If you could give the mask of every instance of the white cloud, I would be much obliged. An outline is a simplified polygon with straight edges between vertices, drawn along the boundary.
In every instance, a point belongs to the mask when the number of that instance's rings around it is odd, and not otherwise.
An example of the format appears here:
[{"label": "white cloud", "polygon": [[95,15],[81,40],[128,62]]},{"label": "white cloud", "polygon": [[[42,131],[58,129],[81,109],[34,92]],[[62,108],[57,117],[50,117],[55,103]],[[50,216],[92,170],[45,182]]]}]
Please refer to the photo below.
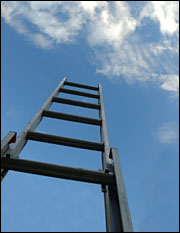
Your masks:
[{"label": "white cloud", "polygon": [[179,52],[179,43],[178,39],[179,40],[178,36],[176,36],[172,38],[166,38],[166,37],[161,40],[161,41],[157,43],[153,43],[149,44],[149,47],[152,53],[156,56],[157,56],[163,53],[164,52],[170,52],[173,56],[177,54],[178,56]]},{"label": "white cloud", "polygon": [[162,124],[157,131],[156,136],[157,140],[162,143],[172,144],[177,142],[179,140],[178,125],[177,123],[173,122],[166,122]]},{"label": "white cloud", "polygon": [[20,18],[19,20],[19,15],[26,13],[27,10],[23,3],[22,2],[21,7],[19,7],[19,3],[15,1],[13,2],[6,1],[2,1],[1,4],[1,14],[2,16],[6,21],[9,24],[20,33],[25,34],[27,33],[27,29],[22,22]]},{"label": "white cloud", "polygon": [[126,2],[118,1],[119,2],[114,2],[110,4],[104,4],[104,5],[100,12],[96,16],[96,17],[91,20],[89,27],[88,40],[89,44],[94,46],[97,45],[101,45],[105,43],[105,45],[115,46],[119,46],[119,44],[121,44],[123,40],[130,32],[134,31],[138,23],[137,20],[132,17],[131,16],[129,11],[130,11],[128,4]]},{"label": "white cloud", "polygon": [[163,81],[163,85],[162,83],[160,87],[165,90],[170,91],[178,91],[179,89],[179,76],[175,74],[171,74],[173,75],[162,75],[161,78]]},{"label": "white cloud", "polygon": [[109,49],[111,51],[104,50],[103,52],[99,53],[97,51],[97,57],[100,62],[100,68],[96,71],[104,74],[109,78],[119,77],[129,83],[133,83],[137,81],[141,81],[143,82],[147,81],[150,77],[151,73],[151,65],[146,61],[151,59],[147,51],[147,49],[140,45],[141,44],[135,46],[134,42],[132,44],[127,40],[128,41],[124,41],[123,45],[121,46]]},{"label": "white cloud", "polygon": [[174,50],[170,51],[163,45],[160,48],[160,45],[154,46],[147,44],[139,43],[135,40],[137,39],[135,35],[131,35],[132,42],[128,39],[124,41],[122,46],[117,47],[117,46],[106,49],[106,48],[99,52],[96,48],[96,56],[99,66],[97,72],[101,73],[105,75],[110,79],[115,79],[113,78],[124,80],[128,83],[131,84],[138,82],[142,84],[152,83],[167,91],[172,92],[179,92],[179,84],[178,67],[177,63],[173,64],[173,62],[169,59],[173,60],[174,54]]},{"label": "white cloud", "polygon": [[36,34],[29,35],[29,39],[30,37],[31,39],[35,44],[36,45],[40,46],[42,48],[46,49],[51,48],[53,44],[52,40],[48,39],[48,38],[41,34],[38,33]]},{"label": "white cloud", "polygon": [[95,15],[95,11],[97,7],[102,7],[106,5],[107,3],[103,1],[79,1],[80,5],[85,12],[89,14],[90,14],[91,18],[92,17]]},{"label": "white cloud", "polygon": [[160,24],[160,29],[163,34],[168,34],[172,35],[174,33],[178,31],[179,27],[179,22],[178,24],[179,18],[179,1],[148,1],[147,5],[144,8],[141,13],[140,18],[143,19],[144,17],[148,17],[159,22]]},{"label": "white cloud", "polygon": [[[122,2],[90,1],[92,2],[84,1],[71,1],[67,2],[59,1],[25,1],[27,2],[2,1],[2,17],[17,31],[25,34],[29,37],[36,30],[49,38],[53,39],[57,43],[62,43],[71,42],[74,38],[81,30],[86,23],[89,32],[88,34],[89,42],[93,44],[93,45],[106,42],[107,43],[119,43],[129,32],[134,31],[138,22],[135,18],[131,17],[129,6],[126,2]],[[33,26],[33,31],[29,29]]]},{"label": "white cloud", "polygon": [[[179,34],[178,36],[179,22],[178,13],[179,11],[178,2],[174,1],[144,1],[137,8],[136,3],[130,3],[127,1],[89,1],[68,1],[27,1],[23,2],[17,1],[2,1],[2,16],[8,24],[10,24],[15,30],[24,35],[35,44],[44,49],[48,49],[60,43],[73,43],[80,33],[85,29],[86,40],[95,53],[93,59],[96,66],[96,71],[103,74],[110,79],[124,80],[128,83],[153,83],[165,90],[171,92],[178,92],[179,88],[178,78],[179,70],[178,64],[179,44]],[[159,38],[154,40],[155,36],[151,30],[146,31],[145,37],[143,37],[143,26],[152,21],[159,24],[160,32]],[[146,37],[153,40],[146,40]]]},{"label": "white cloud", "polygon": [[[45,1],[29,1],[23,2],[4,1],[2,4],[2,15],[6,21],[8,23],[16,30],[21,33],[25,34],[30,40],[34,35],[34,41],[36,41],[39,46],[39,40],[48,41],[51,39],[56,43],[68,43],[73,41],[74,37],[81,30],[82,26],[86,19],[82,14],[80,5],[76,2],[72,2],[52,1],[53,2]],[[42,35],[41,39],[39,33],[43,34]],[[38,34],[33,32],[37,30]],[[63,19],[63,14],[66,19]],[[21,30],[22,27],[25,30]],[[44,48],[47,46],[41,46]],[[31,29],[32,25],[34,27]],[[46,35],[46,40],[44,39]]]},{"label": "white cloud", "polygon": [[[95,63],[98,65],[97,72],[105,75],[110,79],[114,79],[124,80],[129,83],[133,83],[138,82],[144,84],[149,82],[154,83],[165,90],[173,92],[178,92],[179,88],[178,76],[179,70],[177,63],[173,61],[178,58],[179,48],[178,35],[176,34],[172,37],[164,36],[164,32],[162,28],[166,26],[167,20],[163,21],[161,19],[161,25],[162,36],[158,42],[154,42],[144,41],[140,34],[138,34],[136,29],[140,28],[146,24],[142,21],[145,16],[151,18],[154,11],[157,13],[157,7],[156,2],[146,3],[139,14],[139,17],[133,18],[130,13],[130,8],[126,2],[119,2],[113,4],[118,13],[117,15],[111,10],[106,9],[102,11],[103,17],[99,17],[97,21],[91,23],[92,25],[90,29],[89,43],[95,47],[95,52],[96,58]],[[178,19],[169,11],[176,12],[177,4],[173,4],[164,2],[162,6],[164,10],[168,15],[167,18],[172,16],[170,22]],[[169,28],[166,30],[172,35]],[[148,33],[153,38],[154,34]],[[151,7],[151,12],[147,12]]]}]

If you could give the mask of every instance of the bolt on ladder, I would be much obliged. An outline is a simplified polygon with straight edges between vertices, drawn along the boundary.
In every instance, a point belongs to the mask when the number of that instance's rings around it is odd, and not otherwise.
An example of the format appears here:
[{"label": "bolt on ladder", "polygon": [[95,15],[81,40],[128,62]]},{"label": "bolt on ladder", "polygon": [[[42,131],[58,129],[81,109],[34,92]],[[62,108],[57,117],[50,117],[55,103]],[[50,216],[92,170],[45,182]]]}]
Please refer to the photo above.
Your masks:
[{"label": "bolt on ladder", "polygon": [[[110,148],[109,145],[104,108],[101,83],[96,87],[76,83],[68,82],[66,77],[65,77],[36,114],[20,134],[16,141],[16,133],[11,131],[5,137],[1,142],[1,182],[9,170],[11,170],[28,173],[53,177],[73,180],[99,184],[102,186],[102,190],[104,194],[104,198],[106,222],[106,232],[133,232],[133,229],[128,205],[125,188],[119,160],[118,151],[116,148]],[[100,151],[102,152],[102,164],[103,170],[96,171],[57,165],[39,162],[20,159],[19,155],[26,144],[28,140],[32,140],[37,141],[61,145],[86,149]],[[40,133],[34,131],[44,116],[47,117],[82,123],[96,125],[100,126],[101,141],[100,143],[64,137]],[[66,104],[95,109],[99,110],[99,119],[85,117],[50,111],[48,110],[53,102]],[[98,104],[95,104],[57,97],[60,92],[70,94],[83,96],[98,99]],[[75,90],[65,89],[63,85],[94,90],[99,94],[94,94]],[[14,143],[10,148],[10,143]]]}]

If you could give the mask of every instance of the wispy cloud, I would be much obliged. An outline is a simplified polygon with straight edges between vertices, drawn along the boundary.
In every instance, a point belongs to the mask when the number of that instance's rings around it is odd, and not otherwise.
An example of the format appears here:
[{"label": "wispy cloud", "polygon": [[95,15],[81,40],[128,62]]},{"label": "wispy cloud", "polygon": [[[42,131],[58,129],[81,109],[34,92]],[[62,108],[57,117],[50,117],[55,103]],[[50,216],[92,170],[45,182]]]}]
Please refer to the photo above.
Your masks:
[{"label": "wispy cloud", "polygon": [[[16,31],[22,34],[36,45],[44,49],[49,49],[58,44],[62,43],[66,44],[73,43],[84,30],[83,36],[85,40],[94,51],[94,62],[96,67],[96,71],[103,74],[110,79],[114,79],[123,80],[130,84],[137,82],[140,83],[152,83],[171,93],[178,93],[179,87],[179,69],[178,65],[179,57],[179,1],[151,1],[143,2],[137,7],[136,2],[120,1],[109,2],[103,1],[71,1],[67,2],[61,1],[27,1],[23,2],[13,1],[2,1],[2,16],[8,24],[12,26]],[[154,23],[160,31],[153,31]]]},{"label": "wispy cloud", "polygon": [[179,138],[178,125],[177,123],[173,122],[166,122],[162,124],[158,129],[156,135],[157,140],[162,143],[172,144],[177,142]]},{"label": "wispy cloud", "polygon": [[8,117],[14,120],[15,120],[19,117],[20,113],[17,111],[15,107],[11,107],[7,112],[6,116],[7,114],[7,118]]},{"label": "wispy cloud", "polygon": [[[137,82],[141,83],[150,82],[169,92],[178,92],[179,88],[179,80],[178,76],[179,72],[178,61],[179,45],[178,34],[178,12],[177,7],[178,3],[172,4],[168,2],[150,2],[144,5],[139,14],[136,8],[136,19],[132,17],[130,12],[133,12],[133,7],[130,8],[127,2],[113,3],[118,13],[118,18],[112,9],[108,8],[107,7],[104,21],[104,17],[98,18],[98,23],[95,22],[92,28],[91,36],[89,40],[91,45],[96,45],[94,49],[96,56],[96,64],[98,65],[97,72],[104,74],[110,79],[115,78],[120,80],[124,80],[129,83],[133,83]],[[156,17],[156,21],[159,20],[160,30],[158,37],[155,35],[151,28],[152,15],[157,16],[163,12],[162,18]],[[169,27],[165,28],[169,22],[176,26],[170,31]],[[111,28],[114,33],[112,37]],[[116,30],[116,25],[119,30]],[[161,19],[165,17],[164,21]]]}]

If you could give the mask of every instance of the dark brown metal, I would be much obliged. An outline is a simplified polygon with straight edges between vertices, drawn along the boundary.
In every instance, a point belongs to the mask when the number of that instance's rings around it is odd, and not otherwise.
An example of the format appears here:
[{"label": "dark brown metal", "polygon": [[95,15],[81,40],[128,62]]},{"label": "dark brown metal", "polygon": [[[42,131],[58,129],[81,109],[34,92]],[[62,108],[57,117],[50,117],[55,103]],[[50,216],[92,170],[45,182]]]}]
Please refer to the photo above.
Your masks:
[{"label": "dark brown metal", "polygon": [[26,138],[27,140],[31,140],[43,142],[49,143],[56,144],[73,147],[81,148],[86,149],[99,151],[103,151],[104,149],[104,144],[102,143],[100,143],[88,141],[76,139],[64,137],[52,135],[29,131],[27,134]]},{"label": "dark brown metal", "polygon": [[99,95],[85,92],[77,91],[78,90],[73,90],[62,88],[60,88],[59,92],[70,94],[82,96],[93,98],[94,98],[98,99],[99,97]]},{"label": "dark brown metal", "polygon": [[51,100],[54,102],[66,104],[73,105],[81,107],[83,107],[95,109],[100,109],[100,105],[98,104],[94,104],[85,102],[77,101],[69,99],[62,98],[56,97],[55,97]]},{"label": "dark brown metal", "polygon": [[64,84],[65,85],[73,86],[76,87],[83,88],[87,89],[94,90],[98,91],[98,87],[91,86],[82,84],[75,83],[66,81]]},{"label": "dark brown metal", "polygon": [[97,119],[85,117],[74,115],[62,113],[50,111],[48,110],[44,110],[42,116],[53,118],[65,120],[70,121],[78,122],[88,124],[97,125],[101,126],[102,122],[100,119]]},{"label": "dark brown metal", "polygon": [[11,170],[28,173],[53,177],[67,179],[79,181],[92,183],[99,184],[106,184],[111,185],[115,184],[115,177],[113,173],[107,174],[103,172],[90,170],[85,170],[85,169],[69,167],[51,164],[45,163],[26,160],[19,159],[5,158],[1,158],[1,167],[5,169]]}]

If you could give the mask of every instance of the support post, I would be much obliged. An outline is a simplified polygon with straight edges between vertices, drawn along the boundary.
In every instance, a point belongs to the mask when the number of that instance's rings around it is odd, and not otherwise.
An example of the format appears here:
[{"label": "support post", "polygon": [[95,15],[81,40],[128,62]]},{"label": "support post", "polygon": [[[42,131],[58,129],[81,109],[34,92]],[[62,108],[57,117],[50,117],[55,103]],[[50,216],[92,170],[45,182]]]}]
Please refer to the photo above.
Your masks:
[{"label": "support post", "polygon": [[[109,232],[122,232],[122,228],[120,220],[120,214],[118,198],[116,188],[116,186],[107,186],[106,184],[105,188],[104,197],[105,210],[106,222],[106,231]],[[102,125],[100,129],[101,138],[101,142],[104,143],[104,152],[102,152],[102,162],[103,170],[105,171],[109,171],[114,172],[113,165],[111,159],[109,158],[110,150],[108,136],[106,124],[105,112],[104,110],[103,97],[101,84],[99,84],[99,93],[100,97],[99,101],[100,107],[99,116],[102,121]]]},{"label": "support post", "polygon": [[117,193],[119,204],[121,220],[122,231],[125,232],[133,232],[133,228],[130,214],[127,197],[124,182],[122,172],[121,170],[119,157],[117,148],[111,148],[112,157],[114,165],[114,172],[116,181]]}]

